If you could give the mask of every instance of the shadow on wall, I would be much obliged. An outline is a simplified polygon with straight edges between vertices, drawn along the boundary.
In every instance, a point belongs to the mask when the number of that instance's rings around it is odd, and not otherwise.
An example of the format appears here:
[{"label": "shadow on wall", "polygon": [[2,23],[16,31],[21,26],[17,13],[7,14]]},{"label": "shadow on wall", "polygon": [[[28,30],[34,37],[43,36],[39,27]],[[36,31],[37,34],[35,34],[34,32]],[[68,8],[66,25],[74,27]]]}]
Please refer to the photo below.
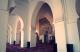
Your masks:
[{"label": "shadow on wall", "polygon": [[80,17],[80,0],[76,0],[76,11],[79,17]]},{"label": "shadow on wall", "polygon": [[79,35],[79,41],[80,39],[80,0],[76,0],[76,11],[79,17],[77,20],[77,23]]},{"label": "shadow on wall", "polygon": [[77,20],[78,31],[79,35],[79,41],[80,39],[80,16]]}]

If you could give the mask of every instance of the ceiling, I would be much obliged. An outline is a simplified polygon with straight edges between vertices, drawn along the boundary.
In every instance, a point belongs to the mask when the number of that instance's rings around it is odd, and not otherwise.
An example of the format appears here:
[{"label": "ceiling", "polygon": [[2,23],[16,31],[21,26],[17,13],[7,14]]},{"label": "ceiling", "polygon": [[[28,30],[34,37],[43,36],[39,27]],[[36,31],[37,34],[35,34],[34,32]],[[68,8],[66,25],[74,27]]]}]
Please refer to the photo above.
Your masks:
[{"label": "ceiling", "polygon": [[39,22],[41,25],[48,24],[49,24],[49,21],[45,18],[43,18],[39,20]]},{"label": "ceiling", "polygon": [[21,5],[22,5],[22,6],[27,4],[28,2],[29,4],[29,0],[15,0],[16,2],[16,4]]}]

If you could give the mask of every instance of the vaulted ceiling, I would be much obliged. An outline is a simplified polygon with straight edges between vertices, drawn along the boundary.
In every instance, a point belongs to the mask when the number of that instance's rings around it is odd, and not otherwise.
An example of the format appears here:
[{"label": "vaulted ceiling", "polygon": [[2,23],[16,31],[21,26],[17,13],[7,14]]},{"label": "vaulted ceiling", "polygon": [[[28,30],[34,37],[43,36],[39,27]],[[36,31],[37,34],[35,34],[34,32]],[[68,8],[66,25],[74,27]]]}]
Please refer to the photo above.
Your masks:
[{"label": "vaulted ceiling", "polygon": [[53,20],[53,17],[51,9],[49,5],[45,3],[41,6],[41,7],[37,15],[37,23],[38,21],[41,25],[46,24],[52,24]]},{"label": "vaulted ceiling", "polygon": [[50,22],[45,18],[43,18],[39,20],[39,23],[42,25],[46,24],[50,24]]}]

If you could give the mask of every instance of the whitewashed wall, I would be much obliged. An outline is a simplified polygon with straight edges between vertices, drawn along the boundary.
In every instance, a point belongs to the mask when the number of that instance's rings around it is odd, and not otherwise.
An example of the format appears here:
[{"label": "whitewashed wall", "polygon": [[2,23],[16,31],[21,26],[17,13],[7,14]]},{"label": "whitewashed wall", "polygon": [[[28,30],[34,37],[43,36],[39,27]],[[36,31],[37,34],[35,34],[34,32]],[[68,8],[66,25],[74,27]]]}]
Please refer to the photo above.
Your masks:
[{"label": "whitewashed wall", "polygon": [[8,0],[0,0],[0,52],[5,52],[6,50],[6,43],[7,31],[8,18],[8,13],[7,8],[8,4]]}]

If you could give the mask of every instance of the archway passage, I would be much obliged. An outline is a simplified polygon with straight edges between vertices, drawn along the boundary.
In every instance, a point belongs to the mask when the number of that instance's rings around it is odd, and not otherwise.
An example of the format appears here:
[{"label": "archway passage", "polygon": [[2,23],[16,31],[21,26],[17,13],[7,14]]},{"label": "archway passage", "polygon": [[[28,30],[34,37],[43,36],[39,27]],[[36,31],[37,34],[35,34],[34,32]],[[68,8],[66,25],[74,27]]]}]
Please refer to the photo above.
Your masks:
[{"label": "archway passage", "polygon": [[54,40],[53,42],[55,42],[54,36],[54,33],[52,27],[50,23],[46,18],[47,17],[40,19],[39,22],[39,36],[41,41],[42,39],[42,43],[51,43],[52,40]]},{"label": "archway passage", "polygon": [[24,27],[24,23],[21,17],[19,16],[17,16],[16,29],[16,44],[17,42],[20,46],[21,47],[25,46],[23,45],[24,39],[24,33],[23,29]]},{"label": "archway passage", "polygon": [[[55,43],[55,32],[54,32],[53,15],[52,15],[52,12],[50,6],[47,3],[44,3],[39,10],[36,16],[36,25],[35,26],[36,27],[36,33],[37,33],[37,36],[36,39],[38,40],[36,41],[36,46],[38,46],[41,42],[42,44],[47,44],[48,45],[49,44],[49,45]],[[49,44],[49,43],[51,43]]]},{"label": "archway passage", "polygon": [[40,27],[39,31],[40,29],[39,34],[40,35],[46,34],[45,33],[47,30],[50,35],[52,32],[52,27],[50,23],[46,18],[43,18],[39,20],[39,23],[40,26],[39,29]]},{"label": "archway passage", "polygon": [[[14,46],[15,45],[21,47],[23,47],[24,42],[23,44],[24,40],[24,33],[23,29],[24,27],[24,23],[21,17],[17,15],[13,16],[14,15],[11,15],[9,21],[8,25],[9,23],[8,28],[7,37],[7,41],[9,44]],[[12,17],[13,17],[13,18],[12,19]]]}]

